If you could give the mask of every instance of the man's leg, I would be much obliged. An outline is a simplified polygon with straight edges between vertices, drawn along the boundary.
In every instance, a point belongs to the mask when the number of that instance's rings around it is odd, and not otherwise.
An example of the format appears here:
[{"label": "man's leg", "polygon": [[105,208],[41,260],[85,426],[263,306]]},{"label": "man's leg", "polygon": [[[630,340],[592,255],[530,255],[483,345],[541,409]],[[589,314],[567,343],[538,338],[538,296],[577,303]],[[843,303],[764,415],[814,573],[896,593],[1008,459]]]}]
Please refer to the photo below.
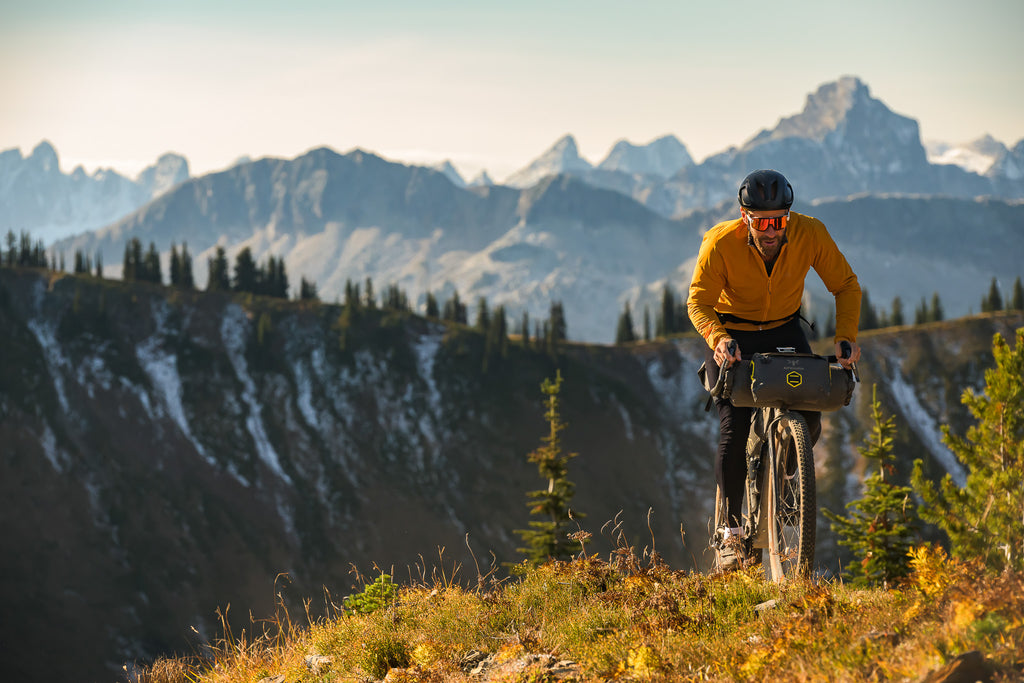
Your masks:
[{"label": "man's leg", "polygon": [[718,400],[716,404],[720,419],[720,439],[715,464],[716,480],[727,502],[728,526],[733,528],[742,527],[742,505],[747,472],[746,455],[746,445],[753,409],[736,407],[727,401]]},{"label": "man's leg", "polygon": [[[736,407],[726,400],[715,400],[720,420],[720,437],[714,465],[716,482],[726,500],[728,515],[727,527],[740,527],[746,475],[746,443],[753,409]],[[705,364],[708,374],[708,380],[712,385],[718,380],[719,368],[715,362],[713,349],[705,348]]]}]

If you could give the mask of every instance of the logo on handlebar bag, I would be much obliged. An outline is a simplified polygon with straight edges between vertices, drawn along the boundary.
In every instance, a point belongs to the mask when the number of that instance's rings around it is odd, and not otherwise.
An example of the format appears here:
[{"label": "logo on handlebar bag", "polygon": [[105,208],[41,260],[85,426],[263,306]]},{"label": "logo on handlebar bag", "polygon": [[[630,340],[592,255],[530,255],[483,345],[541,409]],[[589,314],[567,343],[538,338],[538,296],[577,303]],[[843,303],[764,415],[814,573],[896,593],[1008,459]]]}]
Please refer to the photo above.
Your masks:
[{"label": "logo on handlebar bag", "polygon": [[794,388],[799,386],[802,384],[803,378],[800,373],[795,371],[790,371],[786,376],[786,381],[789,386]]}]

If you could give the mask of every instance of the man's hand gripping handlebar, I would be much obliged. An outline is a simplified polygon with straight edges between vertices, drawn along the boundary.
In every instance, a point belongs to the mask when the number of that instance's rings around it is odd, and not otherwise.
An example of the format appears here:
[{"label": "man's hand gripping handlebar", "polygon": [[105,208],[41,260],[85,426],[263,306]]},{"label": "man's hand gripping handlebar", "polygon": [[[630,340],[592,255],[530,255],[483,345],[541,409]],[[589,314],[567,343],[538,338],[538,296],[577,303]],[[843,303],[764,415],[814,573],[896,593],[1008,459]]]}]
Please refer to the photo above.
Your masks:
[{"label": "man's hand gripping handlebar", "polygon": [[718,345],[715,350],[715,358],[720,364],[718,378],[715,385],[711,391],[712,398],[729,398],[726,381],[726,368],[730,366],[732,362],[741,360],[737,341],[730,339],[723,339]]},{"label": "man's hand gripping handlebar", "polygon": [[[849,341],[843,340],[838,345],[840,348],[840,353],[837,359],[843,367],[851,371],[855,382],[860,382],[859,375],[856,363],[860,356],[860,347],[854,348]],[[846,363],[841,361],[849,359]]]}]

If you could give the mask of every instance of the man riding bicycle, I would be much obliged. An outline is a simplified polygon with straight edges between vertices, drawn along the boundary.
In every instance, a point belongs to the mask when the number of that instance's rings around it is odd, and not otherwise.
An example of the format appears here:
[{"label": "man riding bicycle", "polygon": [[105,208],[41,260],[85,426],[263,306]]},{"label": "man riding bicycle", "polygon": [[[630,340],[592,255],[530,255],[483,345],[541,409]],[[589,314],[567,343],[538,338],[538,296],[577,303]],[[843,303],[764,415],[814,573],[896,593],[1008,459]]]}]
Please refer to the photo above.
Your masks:
[{"label": "man riding bicycle", "polygon": [[[836,330],[834,339],[838,358],[842,341],[850,342],[852,354],[839,362],[847,368],[861,357],[856,340],[862,294],[857,278],[821,221],[789,210],[794,200],[793,188],[782,174],[773,170],[755,170],[744,179],[739,189],[740,218],[718,224],[704,234],[686,303],[691,321],[706,341],[705,359],[708,385],[715,385],[722,362],[740,361],[740,353],[773,352],[789,346],[799,353],[812,353],[800,323],[800,308],[806,274],[812,266],[835,298]],[[753,408],[734,407],[727,399],[716,398],[720,421],[720,439],[715,462],[715,479],[726,500],[728,525],[720,531],[724,540],[717,559],[719,569],[736,569],[746,559],[743,547],[741,511],[746,473],[746,442]],[[820,412],[803,411],[814,446],[821,432]]]}]

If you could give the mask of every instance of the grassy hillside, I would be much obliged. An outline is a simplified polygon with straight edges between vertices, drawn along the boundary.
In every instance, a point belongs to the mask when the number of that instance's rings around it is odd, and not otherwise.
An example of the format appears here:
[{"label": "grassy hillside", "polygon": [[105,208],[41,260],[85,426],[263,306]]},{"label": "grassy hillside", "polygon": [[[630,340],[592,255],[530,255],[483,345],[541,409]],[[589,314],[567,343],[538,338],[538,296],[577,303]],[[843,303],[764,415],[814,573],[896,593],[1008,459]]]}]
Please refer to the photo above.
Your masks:
[{"label": "grassy hillside", "polygon": [[441,569],[396,588],[380,576],[355,599],[334,607],[332,617],[298,625],[281,609],[274,620],[254,623],[247,634],[222,633],[222,638],[190,657],[164,659],[130,676],[136,683],[320,683],[357,680],[416,681],[523,681],[687,680],[726,681],[946,680],[953,668],[968,676],[949,680],[1020,680],[1024,674],[1024,575],[986,575],[979,568],[951,561],[940,551],[917,549],[911,580],[896,589],[855,590],[839,582],[766,584],[758,567],[722,576],[671,570],[654,555],[641,557],[623,546],[604,560],[595,555],[528,570],[520,580],[493,581],[482,576],[475,591],[465,589]]}]

